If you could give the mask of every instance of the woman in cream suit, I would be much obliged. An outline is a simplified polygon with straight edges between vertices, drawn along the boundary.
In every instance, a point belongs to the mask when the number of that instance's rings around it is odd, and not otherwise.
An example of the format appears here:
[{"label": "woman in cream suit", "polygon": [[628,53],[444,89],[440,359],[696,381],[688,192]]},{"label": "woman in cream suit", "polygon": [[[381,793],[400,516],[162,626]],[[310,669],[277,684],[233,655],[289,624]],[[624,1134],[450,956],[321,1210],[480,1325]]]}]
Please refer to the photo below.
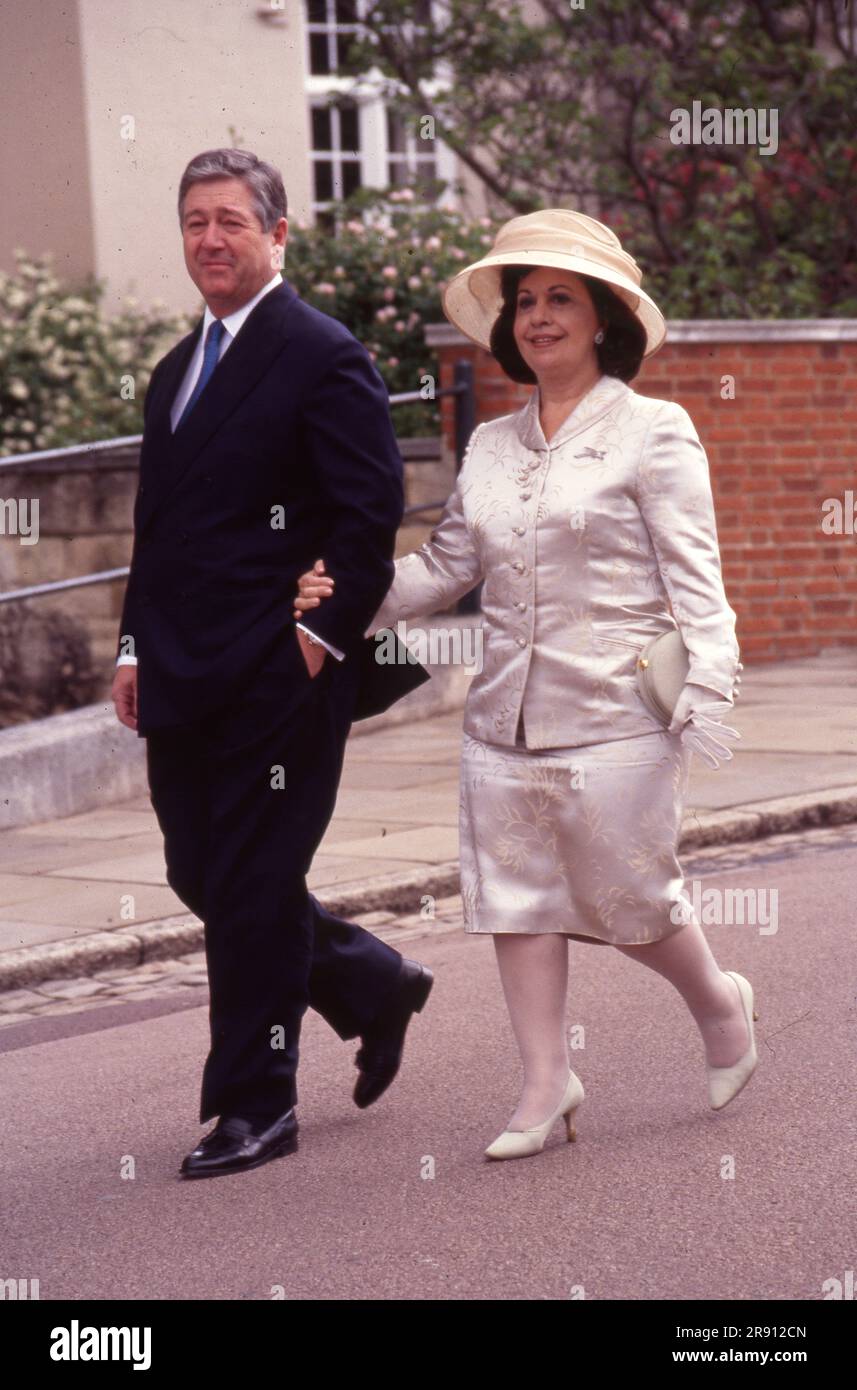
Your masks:
[{"label": "woman in cream suit", "polygon": [[[707,1060],[710,1104],[720,1109],[746,1084],[756,1064],[752,988],[742,976],[719,970],[685,891],[677,853],[690,750],[695,749],[713,765],[733,754],[723,739],[738,736],[719,721],[737,693],[740,665],[733,612],[724,593],[706,456],[687,412],[678,404],[637,395],[627,383],[666,337],[663,316],[640,286],[641,272],[608,227],[583,214],[557,208],[514,218],[502,227],[488,256],[458,274],[444,290],[444,313],[468,336],[492,352],[511,379],[537,385],[525,407],[476,427],[454,490],[428,543],[397,561],[395,580],[369,631],[444,611],[483,579],[483,661],[466,701],[461,770],[461,883],[467,932],[492,934],[503,988],[523,1065],[523,1092],[504,1132],[485,1152],[492,1159],[538,1153],[555,1121],[564,1116],[569,1139],[584,1088],[570,1068],[565,1025],[568,938],[611,945],[667,978],[680,992],[700,1030]],[[688,679],[667,729],[638,694],[635,663],[649,640],[677,626],[689,654]],[[324,600],[336,580],[319,565],[300,582],[297,617]]]}]

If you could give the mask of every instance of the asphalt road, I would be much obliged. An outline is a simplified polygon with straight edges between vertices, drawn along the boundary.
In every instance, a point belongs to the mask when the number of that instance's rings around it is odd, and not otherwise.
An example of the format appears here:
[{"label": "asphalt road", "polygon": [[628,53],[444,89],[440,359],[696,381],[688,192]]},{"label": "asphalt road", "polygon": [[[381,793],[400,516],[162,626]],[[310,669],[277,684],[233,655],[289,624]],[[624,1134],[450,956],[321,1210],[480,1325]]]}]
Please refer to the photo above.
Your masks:
[{"label": "asphalt road", "polygon": [[857,856],[853,833],[803,836],[706,861],[703,887],[777,889],[777,932],[736,924],[707,928],[720,964],[746,974],[756,989],[760,1066],[748,1089],[720,1114],[708,1110],[701,1042],[680,1000],[661,979],[611,950],[572,943],[568,1022],[585,1026],[585,1043],[572,1062],[587,1088],[575,1146],[564,1143],[560,1124],[541,1156],[491,1165],[481,1155],[512,1111],[519,1073],[490,943],[455,932],[407,942],[406,950],[437,973],[431,1002],[414,1022],[400,1078],[378,1105],[362,1113],[350,1102],[355,1044],[342,1044],[314,1014],[304,1024],[299,1109],[300,1151],[243,1175],[190,1184],[177,1179],[178,1163],[204,1130],[197,1124],[198,1082],[208,1037],[204,994],[142,1001],[34,1020],[0,1033],[2,1089],[0,1278],[39,1278],[41,1299],[268,1299],[280,1288],[286,1299],[822,1299],[824,1282],[857,1267],[854,1082],[857,979],[854,915]]}]

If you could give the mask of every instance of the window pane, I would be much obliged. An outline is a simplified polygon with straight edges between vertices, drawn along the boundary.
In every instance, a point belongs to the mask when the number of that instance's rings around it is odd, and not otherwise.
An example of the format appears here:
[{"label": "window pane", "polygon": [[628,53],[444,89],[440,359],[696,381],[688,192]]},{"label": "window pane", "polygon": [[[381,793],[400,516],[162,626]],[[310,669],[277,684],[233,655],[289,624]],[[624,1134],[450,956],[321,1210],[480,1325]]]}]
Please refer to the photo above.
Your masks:
[{"label": "window pane", "polygon": [[360,165],[357,161],[344,160],[342,165],[343,185],[343,197],[347,197],[361,186]]},{"label": "window pane", "polygon": [[357,20],[356,5],[355,0],[336,0],[336,22],[339,24],[355,24]]},{"label": "window pane", "polygon": [[321,24],[326,22],[326,0],[307,0],[307,16],[309,24]]},{"label": "window pane", "polygon": [[331,110],[325,107],[312,106],[311,110],[312,116],[312,146],[314,150],[329,150],[333,148],[332,139]]},{"label": "window pane", "polygon": [[316,225],[326,230],[332,234],[336,233],[335,223],[335,219],[332,213],[326,210],[317,210],[315,219]]},{"label": "window pane", "polygon": [[355,105],[340,108],[341,148],[345,150],[356,151],[360,149],[358,109]]},{"label": "window pane", "polygon": [[340,33],[335,36],[336,54],[336,65],[338,69],[348,62],[350,50],[354,47],[356,35],[349,33]]},{"label": "window pane", "polygon": [[431,185],[436,176],[436,169],[434,160],[428,161],[420,161],[417,166],[416,173],[416,178],[417,186],[425,191],[429,191]]},{"label": "window pane", "polygon": [[404,125],[402,119],[388,108],[386,112],[387,120],[387,132],[388,150],[393,153],[404,153],[406,149]]},{"label": "window pane", "polygon": [[312,32],[309,36],[310,58],[310,73],[323,75],[330,73],[330,67],[328,53],[328,36],[324,33]]},{"label": "window pane", "polygon": [[314,177],[314,196],[316,201],[327,201],[333,197],[333,164],[329,161],[316,159],[313,163]]},{"label": "window pane", "polygon": [[390,186],[397,187],[401,186],[407,183],[408,179],[408,173],[406,163],[398,160],[390,160],[388,163],[388,178]]}]

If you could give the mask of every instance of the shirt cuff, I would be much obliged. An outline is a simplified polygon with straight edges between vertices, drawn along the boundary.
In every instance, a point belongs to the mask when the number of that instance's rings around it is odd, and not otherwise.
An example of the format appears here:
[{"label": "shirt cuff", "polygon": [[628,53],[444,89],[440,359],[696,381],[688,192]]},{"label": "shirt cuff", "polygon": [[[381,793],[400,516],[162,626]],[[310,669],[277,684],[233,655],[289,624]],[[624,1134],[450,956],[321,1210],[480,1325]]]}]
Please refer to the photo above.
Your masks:
[{"label": "shirt cuff", "polygon": [[297,621],[296,626],[320,644],[332,655],[339,661],[344,660],[344,653],[337,648],[333,646],[306,627],[303,623]]},{"label": "shirt cuff", "polygon": [[118,657],[116,661],[116,666],[127,665],[138,665],[138,659],[134,656],[123,654]]}]

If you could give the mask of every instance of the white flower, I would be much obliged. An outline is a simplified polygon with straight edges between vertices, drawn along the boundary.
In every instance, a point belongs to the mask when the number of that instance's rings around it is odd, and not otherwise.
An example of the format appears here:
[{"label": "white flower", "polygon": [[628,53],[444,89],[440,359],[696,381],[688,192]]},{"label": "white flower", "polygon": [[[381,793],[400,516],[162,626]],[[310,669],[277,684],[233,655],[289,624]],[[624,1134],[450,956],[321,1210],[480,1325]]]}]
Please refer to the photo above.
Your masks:
[{"label": "white flower", "polygon": [[387,365],[391,367],[396,367],[399,363],[400,358],[392,356],[387,359]]},{"label": "white flower", "polygon": [[336,286],[329,282],[321,282],[316,285],[316,289],[319,293],[328,294],[336,294]]},{"label": "white flower", "polygon": [[407,281],[407,286],[411,289],[417,289],[421,288],[421,279],[417,276],[410,276]]},{"label": "white flower", "polygon": [[29,389],[24,381],[19,378],[13,378],[9,383],[8,390],[9,394],[15,399],[22,400],[28,399],[30,395]]},{"label": "white flower", "polygon": [[398,319],[400,320],[396,320],[393,326],[395,330],[401,333],[405,331],[406,326],[403,320]]},{"label": "white flower", "polygon": [[396,267],[388,264],[387,266],[383,267],[380,273],[383,277],[390,279],[394,279],[398,277],[398,271]]},{"label": "white flower", "polygon": [[338,278],[342,278],[346,273],[344,267],[338,264],[331,273]]},{"label": "white flower", "polygon": [[394,300],[396,295],[396,290],[391,287],[387,287],[382,291],[383,297],[386,301]]}]

